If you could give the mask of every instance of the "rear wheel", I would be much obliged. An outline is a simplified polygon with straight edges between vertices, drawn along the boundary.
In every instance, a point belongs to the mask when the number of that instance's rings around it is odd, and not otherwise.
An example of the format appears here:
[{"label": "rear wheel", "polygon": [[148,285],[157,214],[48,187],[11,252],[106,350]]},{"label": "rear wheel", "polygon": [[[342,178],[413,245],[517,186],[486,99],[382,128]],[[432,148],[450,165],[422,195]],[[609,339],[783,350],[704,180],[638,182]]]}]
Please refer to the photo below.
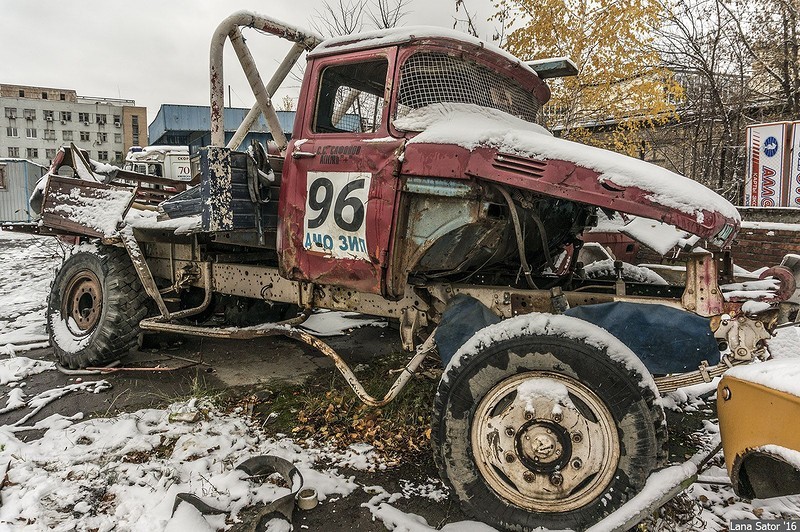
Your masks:
[{"label": "rear wheel", "polygon": [[663,462],[666,437],[663,411],[657,403],[651,377],[630,351],[603,330],[573,317],[531,315],[509,320],[482,330],[455,356],[439,386],[436,397],[433,430],[434,456],[442,476],[446,479],[468,513],[496,527],[527,531],[537,527],[586,529],[620,506],[643,487],[648,475]]},{"label": "rear wheel", "polygon": [[137,345],[140,330],[138,324],[148,314],[149,300],[124,249],[107,246],[83,246],[68,257],[56,275],[52,285],[48,303],[47,320],[48,333],[56,356],[62,365],[71,369],[107,364],[120,358]]}]

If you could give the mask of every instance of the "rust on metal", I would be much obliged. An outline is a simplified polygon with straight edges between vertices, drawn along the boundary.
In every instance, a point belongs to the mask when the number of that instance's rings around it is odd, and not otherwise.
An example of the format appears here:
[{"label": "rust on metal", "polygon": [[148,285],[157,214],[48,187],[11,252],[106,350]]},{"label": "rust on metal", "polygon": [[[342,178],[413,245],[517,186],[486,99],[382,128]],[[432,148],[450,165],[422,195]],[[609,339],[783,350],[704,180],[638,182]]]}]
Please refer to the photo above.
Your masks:
[{"label": "rust on metal", "polygon": [[724,310],[724,299],[718,284],[718,264],[711,253],[693,253],[688,256],[686,267],[686,285],[681,301],[685,309],[693,312],[700,316],[709,317],[722,314]]},{"label": "rust on metal", "polygon": [[[119,220],[123,220],[135,198],[135,193],[132,188],[113,186],[79,179],[50,175],[44,197],[42,209],[42,225],[56,231],[101,238],[107,236],[96,223],[98,214],[108,216],[116,210]],[[128,201],[123,205],[119,205],[118,194],[128,194]]]}]

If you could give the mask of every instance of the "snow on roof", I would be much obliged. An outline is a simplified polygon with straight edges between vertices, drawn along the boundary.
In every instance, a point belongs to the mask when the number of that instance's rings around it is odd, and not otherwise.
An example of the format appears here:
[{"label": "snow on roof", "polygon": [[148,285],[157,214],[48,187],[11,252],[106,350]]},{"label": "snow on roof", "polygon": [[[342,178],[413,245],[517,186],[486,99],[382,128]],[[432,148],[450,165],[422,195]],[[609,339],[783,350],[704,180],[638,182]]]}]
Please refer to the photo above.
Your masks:
[{"label": "snow on roof", "polygon": [[568,161],[600,173],[598,180],[622,187],[637,187],[650,193],[648,198],[662,205],[696,216],[698,221],[702,223],[703,210],[717,211],[729,218],[741,220],[736,208],[724,198],[697,182],[650,163],[614,152],[554,137],[544,127],[520,119],[498,110],[469,104],[439,103],[410,111],[394,120],[394,126],[402,131],[421,132],[408,143],[455,144],[470,150],[480,147],[489,147],[505,152],[543,160],[554,159]]},{"label": "snow on roof", "polygon": [[20,158],[4,157],[0,157],[0,163],[17,162],[26,162],[33,165],[38,166],[44,169],[48,169],[50,167],[35,162],[28,159]]},{"label": "snow on roof", "polygon": [[324,41],[320,44],[310,53],[309,58],[334,52],[338,53],[395,45],[419,39],[447,39],[454,40],[480,47],[499,55],[535,75],[537,74],[530,66],[505,50],[462,32],[446,28],[433,26],[407,26],[396,28],[372,31],[336,37]]}]

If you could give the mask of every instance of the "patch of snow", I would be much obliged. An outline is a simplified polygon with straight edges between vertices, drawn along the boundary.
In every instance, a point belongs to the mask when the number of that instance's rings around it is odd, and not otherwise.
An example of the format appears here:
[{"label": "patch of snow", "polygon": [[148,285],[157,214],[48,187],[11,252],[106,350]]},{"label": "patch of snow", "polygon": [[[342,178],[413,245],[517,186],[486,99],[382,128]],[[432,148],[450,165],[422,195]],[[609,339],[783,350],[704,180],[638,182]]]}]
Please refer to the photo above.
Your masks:
[{"label": "patch of snow", "polygon": [[678,229],[674,226],[658,221],[635,216],[630,222],[619,231],[625,234],[649,247],[661,255],[665,255],[683,240],[685,240],[690,237],[690,233]]},{"label": "patch of snow", "polygon": [[602,182],[610,182],[620,187],[636,187],[646,191],[650,200],[695,216],[701,215],[703,210],[717,211],[737,222],[741,219],[737,209],[725,199],[699,183],[647,162],[609,151],[555,137],[541,126],[519,119],[501,111],[469,104],[439,103],[414,110],[394,120],[395,127],[404,131],[421,132],[408,143],[455,144],[470,150],[483,146],[531,158],[564,160],[592,169],[600,174],[598,180]]},{"label": "patch of snow", "polygon": [[753,450],[777,456],[796,469],[800,470],[800,451],[790,449],[776,445],[770,444],[759,447]]},{"label": "patch of snow", "polygon": [[800,365],[795,357],[789,358],[769,360],[761,363],[754,363],[742,366],[737,366],[727,371],[726,375],[735,378],[760,385],[800,397]]},{"label": "patch of snow", "polygon": [[134,193],[133,189],[116,188],[112,189],[95,189],[91,195],[81,195],[81,188],[72,188],[69,193],[51,192],[49,196],[55,201],[48,204],[48,212],[73,221],[84,227],[92,229],[107,237],[113,236],[117,231],[118,226],[123,220],[123,215],[134,198]]},{"label": "patch of snow", "polygon": [[[412,513],[406,513],[391,505],[402,497],[401,493],[390,494],[380,486],[364,487],[368,493],[376,493],[369,501],[361,505],[370,511],[373,521],[380,520],[387,529],[396,532],[429,532],[438,529],[430,526],[422,516]],[[447,532],[497,532],[495,529],[483,523],[472,521],[463,521],[446,525],[439,530]]]},{"label": "patch of snow", "polygon": [[761,302],[749,300],[742,305],[742,312],[746,314],[753,315],[768,310],[773,306],[766,302]]},{"label": "patch of snow", "polygon": [[[268,439],[245,420],[210,409],[204,418],[195,423],[175,423],[169,421],[170,410],[142,410],[109,418],[98,418],[78,423],[66,422],[64,418],[47,430],[41,439],[28,442],[20,440],[6,427],[0,427],[0,459],[10,459],[9,482],[3,489],[3,504],[0,508],[0,523],[13,526],[24,523],[44,531],[56,526],[59,530],[88,529],[148,531],[179,530],[217,529],[221,520],[202,517],[206,524],[199,520],[193,507],[181,509],[170,518],[176,492],[192,492],[213,506],[227,509],[229,518],[234,519],[247,506],[267,503],[286,493],[287,489],[268,483],[252,483],[233,465],[255,455],[275,454],[293,462],[304,477],[306,485],[317,490],[322,500],[332,495],[347,496],[358,487],[353,479],[341,475],[335,469],[317,471],[316,463],[335,461],[338,453],[302,448],[289,439]],[[91,497],[94,492],[104,492],[104,497]],[[90,507],[78,506],[83,501]]]},{"label": "patch of snow", "polygon": [[366,317],[358,313],[338,311],[319,310],[310,316],[300,327],[319,337],[328,337],[346,334],[347,331],[365,326],[371,326],[386,327],[388,324],[383,319],[377,318]]},{"label": "patch of snow", "polygon": [[662,403],[665,409],[681,412],[710,411],[707,401],[713,401],[716,397],[716,389],[721,377],[715,377],[708,383],[701,383],[694,385],[683,387],[671,392],[666,393],[662,399]]},{"label": "patch of snow", "polygon": [[549,416],[553,414],[561,414],[561,407],[564,407],[575,410],[575,407],[569,396],[569,392],[566,386],[562,383],[553,379],[543,378],[531,378],[520,384],[517,388],[517,399],[525,404],[525,411],[537,417],[535,406],[537,400],[542,399],[552,404],[552,412],[539,412],[538,417]]},{"label": "patch of snow", "polygon": [[170,219],[158,220],[158,212],[146,210],[131,209],[125,217],[126,224],[134,228],[143,229],[154,229],[171,231],[175,234],[184,234],[199,229],[202,225],[201,215],[199,214]]},{"label": "patch of snow", "polygon": [[800,357],[800,328],[796,326],[778,329],[773,337],[767,341],[767,347],[769,352],[772,357],[777,359],[796,358]]},{"label": "patch of snow", "polygon": [[697,472],[697,466],[691,460],[681,464],[672,466],[651,474],[642,490],[612,514],[588,529],[587,532],[602,532],[618,530],[623,530],[622,526],[630,519],[634,518],[644,509],[657,502],[673,489]]},{"label": "patch of snow", "polygon": [[800,224],[796,223],[763,222],[743,221],[741,225],[741,229],[750,229],[773,230],[771,231],[779,230],[800,232]]},{"label": "patch of snow", "polygon": [[[667,281],[657,273],[643,266],[638,266],[623,262],[622,268],[623,272],[623,277],[625,280],[656,285],[668,285]],[[616,274],[613,259],[607,259],[588,264],[584,268],[587,277],[591,279],[596,278],[615,278]]]},{"label": "patch of snow", "polygon": [[5,385],[11,382],[15,382],[20,381],[28,376],[55,369],[55,363],[53,362],[34,359],[23,357],[14,357],[0,360],[0,385]]},{"label": "patch of snow", "polygon": [[57,239],[37,237],[0,231],[0,313],[0,346],[4,353],[12,354],[41,345],[48,340],[45,325],[45,312],[49,292],[56,267],[61,263],[64,252]]},{"label": "patch of snow", "polygon": [[538,76],[533,68],[505,50],[460,31],[434,26],[404,26],[388,29],[383,29],[340,36],[328,39],[319,44],[308,56],[312,57],[328,53],[335,48],[338,53],[354,50],[386,46],[409,41],[414,39],[437,38],[451,39],[464,42],[490,51],[514,63],[531,74]]}]

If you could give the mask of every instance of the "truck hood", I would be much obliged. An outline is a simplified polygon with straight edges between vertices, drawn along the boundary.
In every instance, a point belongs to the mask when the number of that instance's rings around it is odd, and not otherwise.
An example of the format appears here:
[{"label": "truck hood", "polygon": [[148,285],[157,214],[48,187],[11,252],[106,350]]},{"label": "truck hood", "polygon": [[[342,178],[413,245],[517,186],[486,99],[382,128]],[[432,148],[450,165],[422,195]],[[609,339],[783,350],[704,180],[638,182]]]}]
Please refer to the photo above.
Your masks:
[{"label": "truck hood", "polygon": [[728,246],[741,224],[740,214],[731,203],[701,184],[653,164],[613,152],[558,138],[539,125],[527,122],[500,111],[468,104],[441,103],[414,110],[394,120],[393,125],[398,130],[412,133],[407,143],[403,170],[403,174],[458,178],[478,178],[530,190],[544,195],[566,199],[661,221],[712,241],[722,247]]}]

